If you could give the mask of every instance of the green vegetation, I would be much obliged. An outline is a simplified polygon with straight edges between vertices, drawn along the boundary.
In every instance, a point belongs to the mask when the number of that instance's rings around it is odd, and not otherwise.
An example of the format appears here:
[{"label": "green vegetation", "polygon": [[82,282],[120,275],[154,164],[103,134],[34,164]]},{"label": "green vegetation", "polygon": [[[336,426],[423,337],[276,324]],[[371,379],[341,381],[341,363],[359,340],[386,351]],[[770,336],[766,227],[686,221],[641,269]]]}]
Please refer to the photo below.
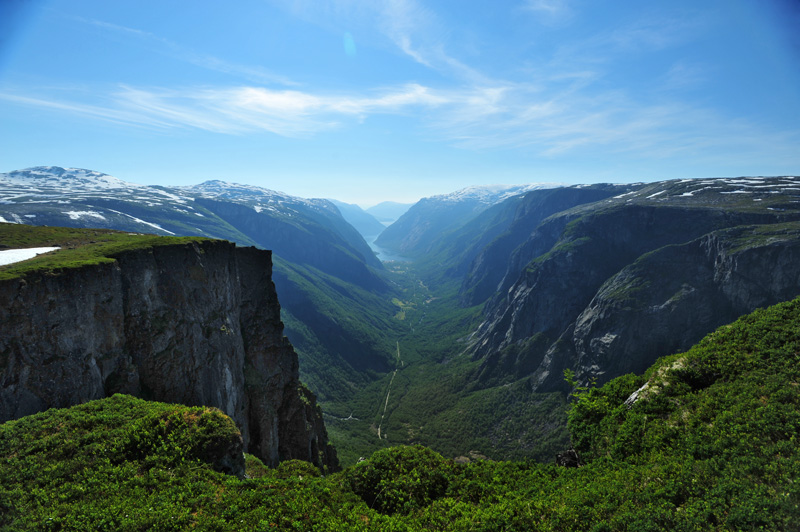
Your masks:
[{"label": "green vegetation", "polygon": [[273,256],[274,265],[273,276],[282,308],[281,312],[287,334],[298,353],[302,378],[318,396],[323,408],[331,407],[331,412],[338,415],[347,408],[336,407],[359,390],[393,367],[395,340],[405,332],[405,327],[392,318],[396,310],[387,295],[382,297],[310,266],[301,266]]},{"label": "green vegetation", "polygon": [[[67,409],[52,410],[0,425],[0,527],[10,530],[501,530],[594,531],[795,530],[800,518],[800,307],[799,299],[754,313],[716,331],[687,352],[660,359],[644,376],[623,375],[599,388],[580,388],[568,416],[572,441],[585,465],[571,469],[528,462],[452,461],[422,446],[386,448],[344,471],[325,477],[308,464],[291,460],[270,471],[256,457],[246,457],[247,478],[241,479],[215,471],[216,458],[236,437],[235,426],[217,410],[151,403],[121,395]],[[638,401],[624,403],[638,389]]]},{"label": "green vegetation", "polygon": [[41,272],[49,272],[95,264],[114,262],[114,255],[127,251],[160,246],[205,241],[210,239],[195,237],[167,237],[99,229],[83,229],[42,226],[31,226],[12,224],[0,224],[0,249],[11,249],[41,247],[61,247],[60,250],[38,256],[29,260],[0,267],[0,280],[18,278],[34,271]]},{"label": "green vegetation", "polygon": [[394,315],[395,319],[402,321],[406,319],[406,311],[414,309],[414,303],[401,301],[395,297],[392,299],[392,303],[399,308],[398,312]]},{"label": "green vegetation", "polygon": [[[559,394],[533,394],[527,381],[522,380],[509,385],[492,383],[485,387],[476,387],[474,376],[482,363],[464,355],[467,337],[477,326],[481,318],[481,306],[462,308],[458,305],[458,285],[440,285],[434,294],[419,278],[419,269],[407,263],[390,263],[389,276],[397,290],[393,306],[383,313],[381,320],[390,319],[399,302],[403,305],[406,318],[384,326],[383,352],[392,365],[384,376],[354,389],[350,398],[322,403],[328,435],[335,446],[342,466],[349,466],[381,449],[395,445],[425,445],[451,459],[474,452],[495,459],[533,459],[550,461],[555,453],[568,446],[566,423],[566,400]],[[319,363],[312,360],[305,370],[306,359],[301,357],[301,373]],[[333,368],[320,373],[326,376],[338,370]],[[343,309],[345,317],[355,310]],[[399,345],[399,360],[394,358]]]},{"label": "green vegetation", "polygon": [[783,244],[787,242],[796,241],[800,235],[800,223],[796,222],[790,222],[786,223],[781,223],[747,226],[743,226],[730,229],[727,232],[734,236],[730,252],[733,253],[745,249],[761,246],[779,244]]}]

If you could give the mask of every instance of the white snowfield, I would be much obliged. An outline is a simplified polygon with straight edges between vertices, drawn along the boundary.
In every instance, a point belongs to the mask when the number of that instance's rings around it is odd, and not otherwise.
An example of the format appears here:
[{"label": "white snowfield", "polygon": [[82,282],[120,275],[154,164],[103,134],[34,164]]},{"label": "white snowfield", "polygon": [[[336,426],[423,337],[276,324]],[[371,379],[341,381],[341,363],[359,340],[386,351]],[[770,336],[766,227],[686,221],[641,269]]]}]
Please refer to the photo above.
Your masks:
[{"label": "white snowfield", "polygon": [[0,266],[3,266],[30,259],[38,255],[60,249],[60,247],[42,247],[38,248],[15,249],[0,251]]},{"label": "white snowfield", "polygon": [[533,184],[515,185],[492,185],[470,186],[451,193],[433,196],[425,199],[434,199],[439,201],[453,203],[466,200],[477,200],[478,202],[490,205],[498,203],[510,197],[526,193],[533,190],[551,188],[556,188],[563,185],[563,183],[531,183]]},{"label": "white snowfield", "polygon": [[21,185],[45,187],[57,187],[66,185],[73,190],[93,191],[117,189],[129,189],[146,188],[142,185],[125,182],[115,177],[99,172],[84,169],[72,168],[64,168],[52,166],[40,166],[0,174],[0,182],[7,185]]},{"label": "white snowfield", "polygon": [[[306,199],[252,185],[244,185],[215,180],[207,181],[198,185],[166,187],[142,185],[127,182],[107,174],[85,169],[50,166],[40,166],[0,174],[0,204],[14,204],[60,203],[69,204],[73,201],[85,204],[92,209],[62,211],[73,220],[88,217],[104,219],[102,208],[94,207],[89,202],[93,200],[123,200],[148,206],[166,206],[183,213],[188,209],[194,210],[193,201],[198,197],[227,199],[253,207],[279,212],[275,207],[291,208],[296,205],[303,205],[314,209],[338,212],[329,201],[321,199]],[[67,201],[60,199],[66,195],[70,195]]]}]

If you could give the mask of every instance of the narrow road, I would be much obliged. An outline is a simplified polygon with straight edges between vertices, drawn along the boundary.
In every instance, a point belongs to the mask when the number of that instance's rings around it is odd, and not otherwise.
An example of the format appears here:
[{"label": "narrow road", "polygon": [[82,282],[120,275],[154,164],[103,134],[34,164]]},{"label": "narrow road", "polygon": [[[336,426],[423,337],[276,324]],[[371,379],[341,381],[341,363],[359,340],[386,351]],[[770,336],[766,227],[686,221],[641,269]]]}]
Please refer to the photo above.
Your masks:
[{"label": "narrow road", "polygon": [[[396,375],[398,368],[397,370],[397,366],[392,375],[389,385],[387,389],[387,394],[385,400],[383,412],[381,416],[381,420],[378,427],[377,434],[379,439],[383,438],[382,437],[382,425],[386,412],[390,395],[391,389],[392,384]],[[397,343],[397,350],[396,354],[397,358],[397,363],[400,367],[404,366],[404,362],[401,360],[400,355],[399,340]]]}]

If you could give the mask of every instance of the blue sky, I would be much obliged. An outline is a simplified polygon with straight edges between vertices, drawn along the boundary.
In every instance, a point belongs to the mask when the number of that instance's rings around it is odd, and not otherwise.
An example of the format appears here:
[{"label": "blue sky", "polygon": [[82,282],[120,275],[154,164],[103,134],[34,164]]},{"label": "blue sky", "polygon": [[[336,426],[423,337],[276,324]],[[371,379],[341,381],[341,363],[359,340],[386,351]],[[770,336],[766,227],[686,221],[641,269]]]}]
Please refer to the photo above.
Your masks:
[{"label": "blue sky", "polygon": [[614,1],[580,0],[240,0],[233,2],[194,0],[0,0],[0,172],[38,165],[80,166],[144,184],[195,184],[211,178],[253,184],[305,197],[330,197],[367,206],[386,200],[407,202],[477,184],[626,182],[691,177],[794,174],[800,172],[800,41],[800,7],[795,0]]}]

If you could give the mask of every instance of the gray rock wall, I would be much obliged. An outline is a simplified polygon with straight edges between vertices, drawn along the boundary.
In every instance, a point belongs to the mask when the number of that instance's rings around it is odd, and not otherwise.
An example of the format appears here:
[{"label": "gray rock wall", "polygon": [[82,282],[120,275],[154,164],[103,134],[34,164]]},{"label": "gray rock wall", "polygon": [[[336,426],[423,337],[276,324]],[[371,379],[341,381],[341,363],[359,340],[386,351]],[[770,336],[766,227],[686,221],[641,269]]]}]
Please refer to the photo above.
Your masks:
[{"label": "gray rock wall", "polygon": [[267,251],[238,247],[223,240],[190,244],[162,246],[119,254],[115,263],[65,270],[56,274],[31,274],[23,279],[0,282],[0,421],[14,419],[52,407],[65,407],[118,393],[127,393],[151,400],[217,407],[234,419],[241,431],[246,449],[273,466],[283,459],[299,458],[321,466],[336,467],[335,451],[330,447],[315,399],[299,382],[297,356],[283,333],[279,306],[271,276],[271,254]]},{"label": "gray rock wall", "polygon": [[[528,264],[512,286],[487,304],[486,318],[475,335],[471,356],[482,361],[476,377],[491,386],[530,376],[534,391],[545,392],[566,389],[562,370],[572,368],[583,385],[595,380],[599,384],[627,372],[642,372],[661,356],[685,350],[714,329],[758,308],[790,299],[800,294],[800,224],[783,224],[760,213],[735,213],[712,209],[659,209],[631,206],[578,219],[551,250]],[[539,226],[553,225],[556,219]]]}]

